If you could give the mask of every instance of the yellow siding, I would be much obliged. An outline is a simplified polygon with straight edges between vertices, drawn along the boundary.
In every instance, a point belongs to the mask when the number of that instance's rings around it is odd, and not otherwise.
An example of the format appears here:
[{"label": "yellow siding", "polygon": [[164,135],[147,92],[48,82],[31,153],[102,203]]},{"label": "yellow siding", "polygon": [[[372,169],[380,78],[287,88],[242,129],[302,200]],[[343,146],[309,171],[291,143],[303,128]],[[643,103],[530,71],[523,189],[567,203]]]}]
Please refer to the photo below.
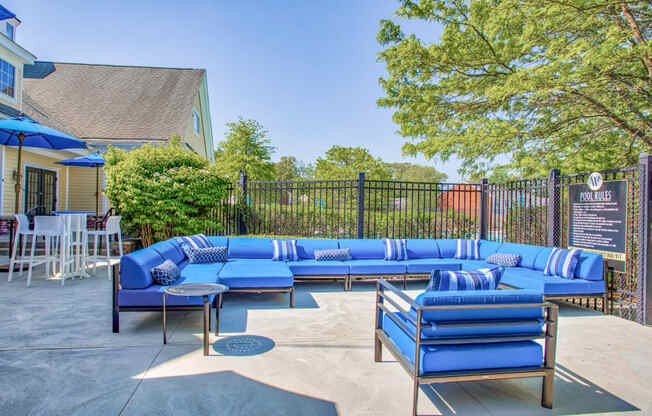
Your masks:
[{"label": "yellow siding", "polygon": [[[62,153],[62,157],[53,158],[29,152],[28,150],[23,150],[23,161],[23,185],[20,198],[20,212],[24,211],[25,181],[24,167],[29,165],[56,171],[58,180],[57,209],[65,210],[66,186],[65,167],[53,163],[71,157],[69,153]],[[13,174],[16,169],[17,163],[17,147],[3,146],[5,151],[3,179],[3,190],[2,213],[5,215],[14,215],[15,181]]]},{"label": "yellow siding", "polygon": [[[95,194],[96,184],[96,168],[88,167],[70,167],[69,176],[69,210],[82,211],[96,211],[96,198]],[[100,190],[102,187],[103,172],[101,167],[99,170]],[[100,196],[100,213],[103,209],[102,204],[102,193]]]},{"label": "yellow siding", "polygon": [[183,137],[183,141],[190,145],[193,150],[202,156],[207,157],[206,150],[203,127],[202,112],[200,100],[199,93],[197,93],[194,100],[194,106],[193,110],[199,114],[200,120],[200,134],[199,136],[195,134],[193,123],[193,119],[192,110],[188,117],[189,117],[188,126]]}]

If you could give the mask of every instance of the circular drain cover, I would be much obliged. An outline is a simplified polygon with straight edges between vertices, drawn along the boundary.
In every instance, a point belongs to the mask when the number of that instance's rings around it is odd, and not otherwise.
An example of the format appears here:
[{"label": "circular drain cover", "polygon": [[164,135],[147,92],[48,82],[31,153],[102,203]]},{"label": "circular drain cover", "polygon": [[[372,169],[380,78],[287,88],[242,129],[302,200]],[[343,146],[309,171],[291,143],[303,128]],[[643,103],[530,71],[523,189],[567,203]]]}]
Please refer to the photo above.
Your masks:
[{"label": "circular drain cover", "polygon": [[251,335],[243,335],[241,336],[233,336],[221,339],[214,343],[214,347],[215,351],[224,355],[235,356],[248,356],[262,354],[272,349],[275,345],[274,341],[266,337]]}]

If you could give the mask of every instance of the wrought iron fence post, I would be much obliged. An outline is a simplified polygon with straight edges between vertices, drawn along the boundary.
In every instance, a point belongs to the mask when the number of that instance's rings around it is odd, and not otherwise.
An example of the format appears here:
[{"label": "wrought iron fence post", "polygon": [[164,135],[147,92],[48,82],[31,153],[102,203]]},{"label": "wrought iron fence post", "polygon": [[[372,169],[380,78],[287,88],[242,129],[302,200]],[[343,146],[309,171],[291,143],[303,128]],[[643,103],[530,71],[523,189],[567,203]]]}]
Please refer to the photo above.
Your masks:
[{"label": "wrought iron fence post", "polygon": [[488,232],[488,201],[487,192],[488,186],[488,181],[486,178],[481,181],[480,205],[479,214],[479,238],[486,240]]},{"label": "wrought iron fence post", "polygon": [[549,174],[548,183],[548,198],[547,202],[548,206],[547,219],[547,246],[560,246],[560,202],[561,194],[559,184],[560,169],[551,169]]},{"label": "wrought iron fence post", "polygon": [[652,254],[650,250],[652,246],[650,225],[649,221],[652,210],[652,156],[643,154],[639,160],[639,217],[638,238],[639,244],[638,251],[638,274],[640,283],[638,286],[640,303],[639,320],[642,324],[652,325],[652,286],[647,282],[647,278],[652,272]]},{"label": "wrought iron fence post", "polygon": [[238,205],[238,234],[242,235],[247,234],[247,229],[245,219],[245,215],[244,210],[247,209],[247,182],[248,182],[246,173],[240,170],[240,175],[239,184],[241,192],[240,201],[237,201]]},{"label": "wrought iron fence post", "polygon": [[365,205],[364,201],[365,181],[365,172],[358,172],[357,205],[357,238],[361,239],[364,238],[364,215]]}]

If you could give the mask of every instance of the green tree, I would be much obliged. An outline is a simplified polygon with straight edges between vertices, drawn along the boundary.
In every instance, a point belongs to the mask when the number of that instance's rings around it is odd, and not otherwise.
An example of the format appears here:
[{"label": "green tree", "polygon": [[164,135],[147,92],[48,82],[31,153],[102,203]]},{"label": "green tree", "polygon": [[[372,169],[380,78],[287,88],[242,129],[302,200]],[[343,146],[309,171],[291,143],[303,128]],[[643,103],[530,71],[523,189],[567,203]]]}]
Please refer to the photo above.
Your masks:
[{"label": "green tree", "polygon": [[271,180],[274,176],[274,165],[271,161],[271,154],[275,151],[268,137],[269,132],[258,122],[251,119],[244,120],[241,116],[237,122],[226,123],[228,129],[225,140],[219,143],[218,148],[215,152],[215,163],[224,172],[224,176],[232,180],[238,180],[240,171],[247,174],[249,180]]},{"label": "green tree", "polygon": [[311,165],[303,163],[293,156],[282,156],[279,161],[274,164],[275,170],[275,180],[280,181],[290,181],[306,179],[310,179],[312,176],[312,171],[313,169]]},{"label": "green tree", "polygon": [[649,1],[573,0],[472,0],[466,1],[402,0],[396,14],[400,18],[421,20],[441,25],[443,29],[439,42],[429,43],[412,34],[407,37],[396,22],[382,19],[377,39],[385,47],[378,59],[385,64],[388,76],[379,80],[385,94],[378,102],[379,106],[394,109],[393,120],[400,126],[400,135],[414,139],[403,146],[404,153],[445,160],[455,155],[463,161],[462,173],[486,172],[497,160],[510,160],[506,167],[519,176],[544,175],[551,167],[570,172],[620,167],[635,163],[640,151],[652,152],[652,45],[652,10]]},{"label": "green tree", "polygon": [[395,163],[389,163],[387,164],[392,173],[392,179],[399,181],[426,182],[442,182],[447,179],[447,175],[444,173],[431,166],[427,166],[403,162],[399,162]]},{"label": "green tree", "polygon": [[297,158],[293,156],[282,156],[279,161],[275,163],[275,180],[280,181],[290,181],[298,179],[300,174]]},{"label": "green tree", "polygon": [[342,180],[349,179],[356,179],[359,172],[366,172],[366,179],[377,179],[382,180],[391,179],[391,172],[387,165],[379,158],[374,158],[367,149],[360,147],[346,147],[334,145],[330,148],[324,156],[316,159],[314,174],[314,178],[325,180],[338,179]]},{"label": "green tree", "polygon": [[144,145],[128,152],[111,146],[105,156],[106,194],[123,219],[128,228],[138,233],[144,245],[148,246],[156,241],[166,239],[176,235],[185,235],[203,232],[218,232],[222,227],[217,217],[212,214],[212,210],[228,197],[227,182],[221,177],[218,168],[206,159],[190,151],[183,149],[177,139],[163,146]]}]

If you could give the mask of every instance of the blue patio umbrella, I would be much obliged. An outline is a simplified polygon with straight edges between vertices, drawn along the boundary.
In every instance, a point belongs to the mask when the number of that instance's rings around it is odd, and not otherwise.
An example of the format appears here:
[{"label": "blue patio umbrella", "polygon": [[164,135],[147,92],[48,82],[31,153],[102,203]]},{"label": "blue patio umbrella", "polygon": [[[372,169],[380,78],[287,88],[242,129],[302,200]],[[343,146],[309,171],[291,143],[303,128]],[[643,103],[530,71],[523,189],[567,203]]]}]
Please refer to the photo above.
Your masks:
[{"label": "blue patio umbrella", "polygon": [[18,147],[18,159],[16,176],[15,195],[15,212],[18,213],[19,209],[20,193],[22,177],[21,169],[22,159],[22,147],[31,147],[60,150],[74,148],[87,148],[85,142],[79,139],[64,133],[40,124],[26,116],[19,116],[0,120],[0,144]]},{"label": "blue patio umbrella", "polygon": [[100,193],[99,188],[99,168],[105,164],[105,161],[102,157],[98,151],[97,153],[91,154],[84,156],[78,157],[56,162],[55,163],[68,166],[95,167],[96,169],[96,214],[100,216],[99,209],[99,197]]}]

